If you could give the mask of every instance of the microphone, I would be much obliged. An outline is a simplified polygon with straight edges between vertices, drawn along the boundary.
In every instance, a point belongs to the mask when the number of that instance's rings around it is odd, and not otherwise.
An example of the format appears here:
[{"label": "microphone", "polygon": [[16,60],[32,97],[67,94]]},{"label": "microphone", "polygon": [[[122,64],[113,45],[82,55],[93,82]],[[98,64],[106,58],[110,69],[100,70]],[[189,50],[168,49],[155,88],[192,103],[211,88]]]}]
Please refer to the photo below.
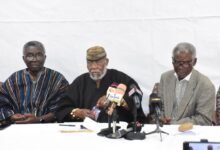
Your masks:
[{"label": "microphone", "polygon": [[137,109],[139,109],[141,106],[141,100],[139,99],[141,99],[143,94],[141,90],[139,90],[135,84],[133,84],[130,86],[130,90],[128,94],[130,96],[128,97],[133,97],[134,103],[135,104]]},{"label": "microphone", "polygon": [[[116,106],[113,102],[115,98],[116,88],[117,90],[118,84],[116,83],[112,83],[109,87],[106,93],[106,102],[104,108],[104,109],[108,115],[108,128],[106,128],[102,129],[99,133],[96,133],[101,136],[107,136],[113,133],[113,129],[114,131],[119,129],[121,127],[117,126],[115,128],[115,125],[112,129],[111,124],[113,117],[114,117],[114,120],[117,116],[114,115],[114,116],[112,114],[114,110],[113,107],[117,107]],[[111,113],[110,111],[111,109]]]},{"label": "microphone", "polygon": [[134,107],[133,107],[134,123],[130,125],[133,126],[133,131],[126,134],[125,138],[129,140],[141,140],[145,139],[145,133],[141,133],[140,131],[141,129],[139,125],[141,124],[137,123],[137,108],[138,110],[141,106],[141,99],[143,94],[141,90],[139,90],[135,84],[131,84],[130,87],[130,91],[128,92],[128,96],[133,98]]},{"label": "microphone", "polygon": [[115,92],[114,98],[113,99],[109,99],[114,103],[118,105],[116,106],[120,106],[124,95],[127,88],[128,87],[124,84],[119,84],[116,89]]},{"label": "microphone", "polygon": [[156,129],[155,130],[148,133],[144,133],[147,135],[155,133],[160,133],[160,139],[162,142],[162,135],[161,135],[162,133],[167,134],[168,134],[168,133],[161,130],[160,127],[163,127],[163,123],[160,119],[161,115],[162,103],[161,99],[158,94],[159,83],[156,83],[152,92],[150,95],[149,99],[150,113],[151,114],[156,114],[152,116],[156,117],[155,118],[156,125]]},{"label": "microphone", "polygon": [[107,111],[108,115],[109,115],[111,116],[116,106],[120,106],[122,102],[123,97],[127,88],[128,87],[124,84],[119,84],[115,90],[116,91],[111,90],[114,91],[109,94],[109,99],[108,97],[109,101],[110,99],[111,105],[109,108],[108,113]]},{"label": "microphone", "polygon": [[[104,105],[104,110],[105,110],[111,106],[111,102],[110,99],[114,96],[116,88],[117,88],[117,84],[116,83],[112,83],[109,87],[106,93],[106,101]],[[94,114],[94,118],[97,122],[97,120],[101,111],[99,107],[98,106],[94,106],[91,111],[92,111],[93,116]]]},{"label": "microphone", "polygon": [[112,116],[113,123],[112,134],[107,135],[108,138],[118,138],[116,132],[117,128],[116,123],[118,117],[116,107],[121,105],[122,100],[124,95],[127,88],[125,84],[119,84],[116,89],[115,92],[114,96],[109,98],[111,99],[110,100],[112,104],[111,105],[108,109],[108,112],[107,112],[109,116]]},{"label": "microphone", "polygon": [[105,110],[109,108],[112,104],[112,100],[113,101],[117,86],[119,85],[115,83],[112,83],[109,87],[106,93],[106,103],[104,108]]},{"label": "microphone", "polygon": [[128,87],[124,84],[120,83],[119,86],[118,84],[115,90],[111,90],[113,91],[109,94],[109,100],[113,103],[117,104],[117,106],[120,106],[121,104],[121,102],[127,88]]},{"label": "microphone", "polygon": [[[138,121],[137,120],[137,108],[138,110],[141,106],[141,99],[143,94],[141,90],[139,90],[135,84],[131,84],[130,87],[130,91],[128,93],[129,97],[132,97],[133,99],[134,106],[133,108],[134,122]],[[136,128],[134,125],[135,131],[136,133]]]},{"label": "microphone", "polygon": [[161,109],[162,104],[161,100],[157,93],[152,93],[150,96],[150,112],[153,113],[155,112],[159,117],[161,114],[160,107]]},{"label": "microphone", "polygon": [[150,113],[152,114],[156,114],[156,119],[158,119],[159,126],[162,127],[163,125],[163,124],[160,120],[161,116],[161,112],[162,102],[160,98],[157,93],[153,93],[155,92],[151,93],[149,101],[150,105]]}]

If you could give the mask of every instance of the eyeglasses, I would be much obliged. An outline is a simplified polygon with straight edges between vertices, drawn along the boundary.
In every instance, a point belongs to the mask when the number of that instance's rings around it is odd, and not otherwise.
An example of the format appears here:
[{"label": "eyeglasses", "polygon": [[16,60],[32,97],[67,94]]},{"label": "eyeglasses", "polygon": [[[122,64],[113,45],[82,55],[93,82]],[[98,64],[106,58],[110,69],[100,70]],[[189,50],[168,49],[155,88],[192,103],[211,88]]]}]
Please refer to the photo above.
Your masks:
[{"label": "eyeglasses", "polygon": [[173,59],[173,64],[176,66],[178,66],[182,65],[184,67],[190,67],[188,66],[192,65],[193,61],[192,60],[186,61],[180,61]]},{"label": "eyeglasses", "polygon": [[94,64],[98,65],[99,65],[99,66],[104,64],[102,63],[104,63],[106,59],[102,59],[94,61],[87,60],[87,62],[88,66],[92,66]]},{"label": "eyeglasses", "polygon": [[24,56],[27,60],[31,61],[35,59],[36,58],[38,60],[44,59],[43,58],[45,55],[42,53],[38,53],[36,54],[28,54]]}]

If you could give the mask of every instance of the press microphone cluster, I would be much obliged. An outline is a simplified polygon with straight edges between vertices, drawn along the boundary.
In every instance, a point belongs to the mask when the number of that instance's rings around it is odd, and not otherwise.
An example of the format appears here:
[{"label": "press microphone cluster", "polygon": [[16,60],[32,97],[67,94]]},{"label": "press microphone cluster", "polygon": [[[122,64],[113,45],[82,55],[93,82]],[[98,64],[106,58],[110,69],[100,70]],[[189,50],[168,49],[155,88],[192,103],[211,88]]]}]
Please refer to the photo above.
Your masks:
[{"label": "press microphone cluster", "polygon": [[[111,138],[117,138],[116,131],[121,127],[116,126],[116,122],[118,117],[116,107],[121,105],[123,101],[123,97],[127,88],[128,87],[124,84],[118,84],[115,83],[111,84],[106,93],[106,100],[105,109],[108,115],[108,128],[102,129],[98,134],[98,135],[105,136]],[[113,120],[113,127],[111,127],[111,123]]]},{"label": "press microphone cluster", "polygon": [[108,88],[106,95],[107,101],[107,103],[106,107],[108,110],[107,112],[109,117],[112,117],[113,121],[113,126],[112,128],[109,124],[109,128],[103,129],[98,133],[98,135],[105,136],[109,138],[113,138],[115,139],[123,137],[130,140],[138,139],[140,140],[145,139],[145,134],[140,132],[142,126],[139,125],[139,123],[137,123],[137,108],[139,109],[141,106],[141,99],[143,94],[142,93],[134,84],[129,87],[129,91],[128,96],[132,98],[134,103],[133,111],[134,115],[134,120],[133,124],[129,126],[125,131],[125,129],[117,130],[120,128],[117,128],[116,123],[117,112],[115,108],[118,106],[121,106],[124,100],[123,97],[125,93],[127,88],[126,85],[122,84],[117,84],[119,85],[113,84]]}]

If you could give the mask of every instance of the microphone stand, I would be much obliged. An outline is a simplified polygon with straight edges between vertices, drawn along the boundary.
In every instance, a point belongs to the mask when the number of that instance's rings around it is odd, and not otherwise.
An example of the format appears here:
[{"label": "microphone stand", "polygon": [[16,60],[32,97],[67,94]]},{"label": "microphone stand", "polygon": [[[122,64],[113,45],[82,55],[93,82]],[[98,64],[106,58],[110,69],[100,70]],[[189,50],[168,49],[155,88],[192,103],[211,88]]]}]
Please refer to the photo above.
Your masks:
[{"label": "microphone stand", "polygon": [[116,114],[117,116],[116,107],[113,111],[112,115],[108,115],[108,127],[103,129],[100,129],[102,130],[98,133],[96,133],[100,136],[108,136],[117,130],[121,128],[118,126],[116,126],[116,122],[114,127],[114,124],[113,125],[113,127],[111,127],[111,123],[113,122],[114,123],[114,121],[111,120],[117,120],[117,118]]},{"label": "microphone stand", "polygon": [[160,141],[162,141],[162,133],[169,135],[170,134],[166,132],[161,130],[160,127],[160,122],[159,118],[160,114],[160,110],[158,106],[155,106],[156,116],[156,129],[153,131],[148,133],[144,133],[147,135],[155,133],[160,133]]},{"label": "microphone stand", "polygon": [[[107,136],[112,133],[113,129],[111,126],[112,120],[112,116],[109,116],[108,114],[108,127],[100,130],[100,132],[96,133],[100,136]],[[119,129],[119,127],[117,127],[115,128]]]},{"label": "microphone stand", "polygon": [[137,132],[137,107],[135,103],[134,106],[133,110],[134,116],[134,122],[133,129],[135,129],[131,132],[128,132],[125,136],[126,139],[131,140],[141,140],[145,139],[145,133]]},{"label": "microphone stand", "polygon": [[115,132],[121,127],[118,128],[118,126],[116,126],[118,116],[116,108],[115,107],[112,114],[113,126],[111,129],[112,129],[112,133],[111,133],[108,135],[107,136],[108,138],[117,139],[121,137],[118,133],[119,132]]}]

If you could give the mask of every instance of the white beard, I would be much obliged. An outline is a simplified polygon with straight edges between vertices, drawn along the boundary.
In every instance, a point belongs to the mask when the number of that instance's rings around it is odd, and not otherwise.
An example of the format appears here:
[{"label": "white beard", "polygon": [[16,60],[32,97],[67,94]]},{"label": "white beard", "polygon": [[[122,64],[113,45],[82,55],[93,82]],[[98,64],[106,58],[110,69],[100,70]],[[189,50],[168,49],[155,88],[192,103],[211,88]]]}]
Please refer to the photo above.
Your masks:
[{"label": "white beard", "polygon": [[95,81],[100,80],[105,76],[107,72],[107,68],[106,68],[102,71],[104,72],[100,75],[96,74],[91,74],[90,72],[90,78]]}]

